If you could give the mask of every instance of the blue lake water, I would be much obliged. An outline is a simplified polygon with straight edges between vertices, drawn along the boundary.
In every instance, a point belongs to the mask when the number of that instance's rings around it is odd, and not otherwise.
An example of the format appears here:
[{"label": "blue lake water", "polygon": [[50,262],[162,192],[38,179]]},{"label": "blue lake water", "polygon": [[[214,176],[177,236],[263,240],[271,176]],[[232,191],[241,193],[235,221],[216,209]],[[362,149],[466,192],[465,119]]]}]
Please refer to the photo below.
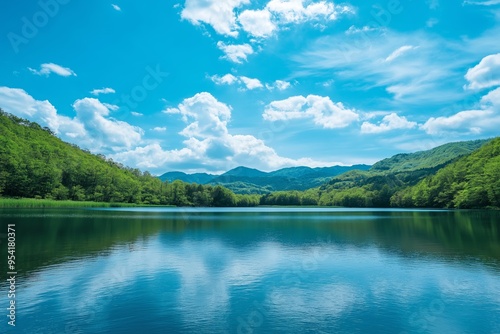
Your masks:
[{"label": "blue lake water", "polygon": [[122,208],[116,209],[90,209],[0,210],[0,233],[6,234],[7,224],[16,224],[16,328],[8,325],[7,249],[5,237],[1,239],[0,298],[0,333],[35,333],[399,333],[500,333],[500,211],[459,211],[259,208],[243,209],[203,209]]}]

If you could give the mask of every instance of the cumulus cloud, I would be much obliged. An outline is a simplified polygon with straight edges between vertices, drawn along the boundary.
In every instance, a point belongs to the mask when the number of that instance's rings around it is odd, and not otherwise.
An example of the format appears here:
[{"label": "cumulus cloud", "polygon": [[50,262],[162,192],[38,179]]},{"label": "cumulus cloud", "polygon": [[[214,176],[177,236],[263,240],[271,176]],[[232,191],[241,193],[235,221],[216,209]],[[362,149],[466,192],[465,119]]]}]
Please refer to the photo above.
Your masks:
[{"label": "cumulus cloud", "polygon": [[209,78],[216,84],[219,85],[231,85],[239,82],[239,79],[233,75],[228,73],[228,74],[225,75],[221,77],[222,76],[214,75]]},{"label": "cumulus cloud", "polygon": [[270,84],[266,84],[266,88],[269,90],[272,90],[277,89],[281,91],[288,89],[290,86],[291,88],[291,83],[286,81],[280,80],[276,80],[274,83]]},{"label": "cumulus cloud", "polygon": [[426,123],[421,126],[421,129],[431,135],[458,134],[482,134],[486,132],[490,132],[496,135],[500,126],[500,115],[499,111],[500,103],[500,87],[482,97],[481,102],[480,109],[469,110],[465,110],[449,116],[433,117],[429,118]]},{"label": "cumulus cloud", "polygon": [[42,126],[46,126],[63,139],[94,151],[104,153],[129,149],[140,141],[143,133],[142,129],[131,125],[125,122],[116,120],[109,116],[111,109],[97,99],[91,98],[86,98],[75,101],[73,105],[77,115],[73,118],[59,114],[54,106],[48,101],[40,101],[35,99],[22,89],[0,87],[0,96],[1,106],[5,111],[38,123]]},{"label": "cumulus cloud", "polygon": [[276,25],[272,21],[272,17],[270,11],[266,9],[262,10],[245,10],[239,15],[238,20],[244,30],[250,34],[256,37],[267,37],[271,35],[276,29]]},{"label": "cumulus cloud", "polygon": [[420,127],[427,133],[433,135],[438,135],[446,133],[455,132],[463,134],[478,134],[482,132],[481,128],[486,124],[480,119],[489,119],[492,114],[492,110],[466,110],[468,111],[463,111],[448,117],[438,117],[436,118],[432,117],[423,125]]},{"label": "cumulus cloud", "polygon": [[238,36],[238,27],[236,21],[236,16],[234,10],[239,7],[250,2],[249,0],[186,0],[184,8],[181,13],[181,17],[195,25],[199,25],[203,23],[210,25],[218,34],[236,37]]},{"label": "cumulus cloud", "polygon": [[278,17],[280,22],[287,23],[297,23],[306,21],[323,19],[330,20],[335,20],[339,14],[353,11],[349,6],[336,6],[333,2],[323,1],[309,3],[308,5],[304,5],[304,0],[294,0],[290,1],[286,0],[271,0],[266,6],[266,8]]},{"label": "cumulus cloud", "polygon": [[164,113],[171,114],[180,114],[185,122],[192,121],[180,134],[189,137],[201,138],[203,139],[223,136],[227,134],[227,123],[231,116],[231,108],[225,104],[220,102],[208,92],[201,92],[190,98],[185,99],[177,108],[167,108]]},{"label": "cumulus cloud", "polygon": [[294,96],[284,100],[274,101],[266,106],[263,116],[264,119],[270,121],[304,119],[312,119],[314,123],[324,128],[343,128],[360,119],[358,113],[354,110],[346,108],[341,102],[334,103],[329,97],[325,97],[314,95],[310,95],[306,97],[302,96]]},{"label": "cumulus cloud", "polygon": [[341,14],[348,13],[352,13],[353,9],[349,6],[343,5],[336,5],[330,1],[288,0],[271,0],[263,7],[255,9],[247,9],[243,10],[238,14],[237,12],[245,5],[250,4],[250,0],[186,0],[185,6],[181,13],[181,17],[195,25],[206,24],[211,26],[218,34],[233,37],[238,37],[240,29],[243,30],[253,37],[266,38],[270,36],[276,31],[289,24],[297,24],[312,21],[331,21],[337,19]]},{"label": "cumulus cloud", "polygon": [[251,90],[264,87],[260,80],[253,78],[246,77],[244,76],[240,76],[241,81],[244,83],[247,89]]},{"label": "cumulus cloud", "polygon": [[215,75],[207,77],[217,85],[238,85],[241,87],[239,89],[243,91],[247,90],[251,90],[261,88],[265,88],[271,91],[275,89],[281,90],[285,90],[291,86],[290,82],[285,81],[281,80],[277,80],[271,84],[263,84],[260,80],[256,78],[252,78],[244,76],[235,76],[229,73],[223,76]]},{"label": "cumulus cloud", "polygon": [[475,66],[467,71],[465,78],[469,83],[465,88],[472,89],[480,89],[487,88],[500,85],[500,53],[485,56],[476,66]]},{"label": "cumulus cloud", "polygon": [[115,90],[111,88],[104,88],[100,89],[95,89],[90,92],[93,95],[97,96],[101,94],[111,94],[115,93]]},{"label": "cumulus cloud", "polygon": [[382,120],[378,125],[368,122],[364,122],[361,127],[361,133],[370,133],[372,134],[386,132],[398,129],[411,129],[417,127],[417,123],[408,121],[405,116],[399,116],[395,113],[391,113],[391,114],[384,116]]},{"label": "cumulus cloud", "polygon": [[67,117],[58,114],[56,109],[48,100],[42,101],[36,100],[23,89],[4,87],[0,87],[0,94],[1,108],[7,112],[15,115],[38,123],[42,126],[50,128],[55,134],[73,138],[85,135],[85,130],[82,124],[78,120]]},{"label": "cumulus cloud", "polygon": [[225,56],[221,57],[233,62],[240,64],[244,62],[242,61],[247,61],[248,56],[254,53],[252,46],[248,44],[232,45],[227,45],[221,41],[217,42],[217,46],[220,50],[224,52]]},{"label": "cumulus cloud", "polygon": [[72,70],[70,68],[64,67],[60,65],[52,63],[45,63],[40,65],[40,69],[39,70],[31,68],[28,68],[31,72],[37,75],[41,75],[48,76],[52,73],[65,77],[72,76],[76,76],[76,73]]},{"label": "cumulus cloud", "polygon": [[114,4],[110,5],[117,11],[121,11],[121,9],[118,5]]},{"label": "cumulus cloud", "polygon": [[151,144],[144,147],[138,147],[127,152],[123,152],[113,155],[114,159],[128,164],[148,168],[157,168],[167,165],[171,168],[177,168],[197,170],[225,171],[240,165],[250,166],[264,170],[274,170],[282,167],[306,165],[313,166],[330,166],[339,163],[316,161],[308,158],[292,159],[280,156],[274,149],[266,145],[264,141],[251,135],[231,134],[228,128],[232,111],[231,107],[219,101],[209,93],[202,92],[184,100],[177,107],[167,108],[164,112],[170,115],[180,115],[186,126],[179,134],[187,139],[183,140],[184,147],[177,150],[163,150],[159,144]]},{"label": "cumulus cloud", "polygon": [[77,119],[84,124],[85,128],[93,143],[94,149],[99,149],[102,147],[110,147],[116,150],[125,149],[129,149],[140,141],[143,133],[142,129],[131,125],[125,122],[108,117],[111,110],[98,100],[94,98],[85,98],[74,101],[73,107],[77,114]]}]

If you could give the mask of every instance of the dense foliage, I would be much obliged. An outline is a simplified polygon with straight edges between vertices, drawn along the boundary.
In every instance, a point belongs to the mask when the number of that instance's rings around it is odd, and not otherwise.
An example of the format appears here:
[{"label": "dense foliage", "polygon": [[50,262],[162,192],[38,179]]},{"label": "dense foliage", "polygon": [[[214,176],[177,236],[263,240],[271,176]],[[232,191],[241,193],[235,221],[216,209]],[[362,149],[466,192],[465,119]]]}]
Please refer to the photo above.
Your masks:
[{"label": "dense foliage", "polygon": [[[261,198],[261,204],[270,205],[309,205],[359,207],[421,206],[434,207],[456,207],[458,205],[445,201],[445,194],[449,190],[443,190],[449,186],[442,182],[433,188],[433,193],[426,190],[425,195],[414,195],[415,189],[423,189],[424,179],[437,173],[436,177],[442,174],[441,169],[459,159],[466,159],[470,153],[479,148],[488,141],[474,141],[446,144],[431,150],[409,154],[400,154],[376,163],[369,171],[353,170],[335,177],[320,187],[303,192],[292,191],[272,193]],[[459,188],[465,190],[460,194],[470,199],[469,193],[486,195],[486,191],[479,190],[489,188],[485,184],[488,180],[484,177],[475,179],[475,183],[461,184]],[[486,165],[489,175],[496,175],[499,180],[498,169],[498,161],[493,159],[494,154],[486,155],[485,160],[477,163]],[[484,201],[474,206],[460,204],[458,207],[483,207],[489,205],[496,205],[493,201],[488,202]],[[451,169],[460,174],[459,170],[463,170],[460,164],[454,164],[444,170],[449,174]],[[493,189],[488,192],[489,196],[499,196]],[[482,168],[476,168],[476,172],[481,173]],[[438,196],[440,200],[435,200],[433,196]],[[417,202],[412,202],[414,198],[418,198]],[[459,187],[456,185],[450,184],[450,186]],[[423,196],[426,200],[422,200]]]},{"label": "dense foliage", "polygon": [[185,206],[253,206],[259,204],[259,196],[236,195],[222,186],[206,186],[178,181],[170,183],[162,181],[146,172],[126,167],[100,155],[94,155],[75,146],[62,142],[47,128],[42,128],[37,124],[0,111],[0,196],[9,197],[39,198],[61,200],[109,202],[170,205]]},{"label": "dense foliage", "polygon": [[478,150],[441,169],[434,175],[426,178],[414,186],[398,192],[391,199],[391,205],[401,207],[475,208],[492,207],[500,207],[500,138],[496,138],[483,146]]}]

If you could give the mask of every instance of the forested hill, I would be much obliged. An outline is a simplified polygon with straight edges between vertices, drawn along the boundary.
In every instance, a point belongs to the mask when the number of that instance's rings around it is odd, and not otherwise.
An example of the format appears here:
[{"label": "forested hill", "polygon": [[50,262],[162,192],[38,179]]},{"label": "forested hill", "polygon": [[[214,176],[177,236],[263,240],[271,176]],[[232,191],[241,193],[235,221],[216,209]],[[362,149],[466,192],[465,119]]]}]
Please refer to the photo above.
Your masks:
[{"label": "forested hill", "polygon": [[229,190],[222,187],[203,186],[194,184],[190,185],[182,182],[164,183],[147,172],[143,173],[139,170],[126,167],[100,155],[95,155],[60,140],[47,128],[43,128],[36,123],[11,115],[0,110],[0,196],[83,201],[110,202],[188,206],[213,206],[258,205],[259,196],[237,196]]},{"label": "forested hill", "polygon": [[353,166],[336,166],[319,168],[301,167],[293,167],[285,168],[271,172],[265,172],[255,169],[244,167],[238,167],[228,171],[221,175],[212,175],[203,173],[191,174],[187,174],[180,172],[168,172],[158,177],[162,180],[181,180],[187,182],[194,182],[202,184],[221,185],[237,193],[244,194],[265,194],[273,191],[288,190],[304,190],[319,186],[327,182],[333,177],[351,170],[367,170],[371,167],[367,165],[355,165]]},{"label": "forested hill", "polygon": [[416,185],[405,189],[395,194],[391,199],[391,205],[401,207],[424,207],[469,208],[500,207],[500,138],[496,138],[476,151],[441,169],[434,175],[423,180]]},{"label": "forested hill", "polygon": [[402,172],[433,168],[444,165],[457,158],[458,157],[469,154],[480,147],[488,141],[486,140],[473,140],[475,141],[456,142],[445,144],[429,150],[406,154],[398,154],[390,158],[384,159],[374,164],[370,170],[376,172]]},{"label": "forested hill", "polygon": [[[363,207],[384,207],[406,205],[410,205],[411,201],[407,200],[413,195],[405,193],[398,195],[406,201],[398,200],[390,201],[394,194],[415,185],[427,177],[435,174],[444,167],[457,160],[467,156],[487,143],[490,140],[478,140],[474,141],[451,143],[440,146],[430,150],[408,154],[399,154],[374,164],[368,171],[350,171],[335,177],[321,187],[303,192],[278,192],[263,196],[260,204],[277,204],[284,205],[289,203],[295,205],[300,204],[332,206]],[[426,206],[426,204],[418,202],[422,206]],[[439,202],[436,206],[443,203]]]}]

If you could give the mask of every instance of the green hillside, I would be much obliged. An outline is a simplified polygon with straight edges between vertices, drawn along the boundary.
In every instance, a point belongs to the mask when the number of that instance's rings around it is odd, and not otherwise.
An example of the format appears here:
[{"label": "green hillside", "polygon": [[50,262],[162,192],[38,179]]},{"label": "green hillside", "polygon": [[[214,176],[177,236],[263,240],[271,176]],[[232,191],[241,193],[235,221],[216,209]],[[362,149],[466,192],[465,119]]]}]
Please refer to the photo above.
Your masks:
[{"label": "green hillside", "polygon": [[376,163],[368,171],[353,170],[334,177],[327,183],[315,189],[311,189],[305,192],[278,192],[261,197],[261,204],[272,205],[276,204],[283,205],[310,205],[358,207],[391,207],[391,197],[397,192],[416,184],[425,178],[434,174],[447,165],[465,155],[469,154],[483,145],[489,140],[477,140],[474,141],[451,143],[440,146],[430,150],[408,154],[399,154]]},{"label": "green hillside", "polygon": [[476,140],[474,141],[457,142],[445,144],[430,150],[418,152],[410,154],[399,154],[389,158],[381,160],[372,166],[371,171],[390,172],[398,172],[413,171],[422,169],[438,167],[450,162],[460,156],[466,155],[482,146],[487,140]]},{"label": "green hillside", "polygon": [[147,172],[143,173],[139,170],[126,167],[100,155],[95,155],[60,140],[49,129],[41,127],[37,124],[0,111],[0,196],[4,197],[83,201],[189,206],[217,206],[254,205],[258,204],[258,196],[239,196],[220,186],[216,187],[186,184],[182,182],[165,183]]},{"label": "green hillside", "polygon": [[435,175],[426,178],[414,186],[405,189],[392,196],[391,201],[392,206],[412,207],[482,208],[487,207],[500,207],[500,138],[495,138],[476,151],[439,170]]}]

